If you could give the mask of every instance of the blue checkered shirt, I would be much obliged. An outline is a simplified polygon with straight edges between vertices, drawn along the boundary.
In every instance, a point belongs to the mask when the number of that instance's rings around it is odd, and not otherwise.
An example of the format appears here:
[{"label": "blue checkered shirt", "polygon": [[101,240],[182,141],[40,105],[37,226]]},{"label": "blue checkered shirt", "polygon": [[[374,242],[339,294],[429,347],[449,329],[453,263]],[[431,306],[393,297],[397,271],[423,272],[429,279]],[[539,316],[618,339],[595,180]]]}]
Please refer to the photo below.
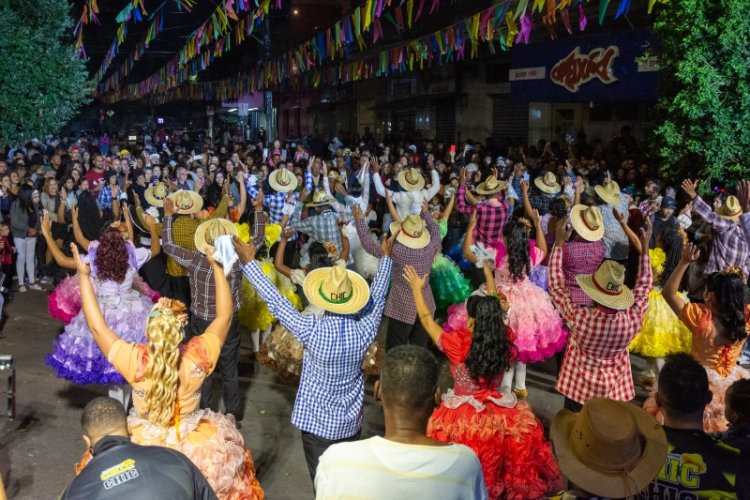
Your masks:
[{"label": "blue checkered shirt", "polygon": [[620,193],[621,203],[616,206],[606,204],[598,206],[601,211],[605,230],[603,238],[606,247],[605,254],[605,258],[620,261],[628,260],[629,246],[630,244],[627,236],[619,221],[614,217],[613,207],[624,216],[626,223],[629,216],[629,212],[626,199],[624,194]]},{"label": "blue checkered shirt", "polygon": [[[289,193],[276,192],[264,195],[264,205],[269,211],[269,222],[275,224],[279,224],[283,217],[283,210],[286,203],[286,199]],[[314,189],[313,182],[313,177],[311,171],[307,169],[304,172],[304,188],[308,194],[312,194]],[[250,184],[246,179],[246,188],[248,196],[253,200],[257,197],[259,189],[257,185]],[[300,198],[300,192],[294,192],[293,195],[295,201],[299,204]]]},{"label": "blue checkered shirt", "polygon": [[112,209],[112,205],[113,199],[111,188],[109,184],[106,184],[100,191],[98,198],[98,205],[101,210],[107,210]]},{"label": "blue checkered shirt", "polygon": [[366,352],[375,337],[382,318],[392,267],[392,260],[387,256],[380,259],[378,270],[372,285],[370,299],[366,306],[356,314],[346,315],[327,313],[321,316],[299,313],[279,292],[254,261],[243,266],[243,272],[268,307],[272,315],[300,341],[304,348],[303,361],[300,384],[292,415],[292,423],[301,430],[325,439],[336,440],[351,437],[361,430],[363,417],[364,379],[361,365]]},{"label": "blue checkered shirt", "polygon": [[341,253],[341,232],[338,225],[339,217],[336,211],[330,208],[317,215],[310,216],[303,220],[296,221],[290,225],[295,230],[309,235],[313,240],[323,243],[328,242],[332,242],[336,245],[337,253]]}]

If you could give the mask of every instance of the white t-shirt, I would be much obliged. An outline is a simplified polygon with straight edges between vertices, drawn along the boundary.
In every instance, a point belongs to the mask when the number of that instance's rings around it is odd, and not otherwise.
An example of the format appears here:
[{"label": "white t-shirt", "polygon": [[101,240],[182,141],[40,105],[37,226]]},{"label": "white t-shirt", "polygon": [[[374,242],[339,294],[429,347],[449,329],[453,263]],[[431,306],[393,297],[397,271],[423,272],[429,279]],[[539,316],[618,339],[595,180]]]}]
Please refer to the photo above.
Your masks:
[{"label": "white t-shirt", "polygon": [[317,499],[439,499],[444,500],[477,499],[483,500],[488,498],[479,460],[473,451],[464,445],[454,444],[443,446],[411,445],[394,442],[377,436],[364,440],[334,444],[320,458],[315,481]]}]

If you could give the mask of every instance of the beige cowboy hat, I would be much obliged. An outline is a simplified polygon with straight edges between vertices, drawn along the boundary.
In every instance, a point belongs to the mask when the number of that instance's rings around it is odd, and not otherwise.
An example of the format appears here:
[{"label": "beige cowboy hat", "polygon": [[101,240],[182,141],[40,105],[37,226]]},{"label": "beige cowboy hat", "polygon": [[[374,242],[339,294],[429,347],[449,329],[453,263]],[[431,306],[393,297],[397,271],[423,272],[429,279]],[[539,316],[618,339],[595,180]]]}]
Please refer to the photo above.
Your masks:
[{"label": "beige cowboy hat", "polygon": [[537,177],[534,181],[537,188],[541,191],[548,194],[555,194],[561,192],[561,187],[557,180],[555,174],[551,172],[547,172],[543,177]]},{"label": "beige cowboy hat", "polygon": [[330,181],[334,181],[338,182],[343,183],[343,176],[340,175],[337,171],[333,170],[331,170],[328,174],[327,176],[329,180]]},{"label": "beige cowboy hat", "polygon": [[397,177],[397,180],[400,186],[406,191],[418,191],[424,188],[425,184],[425,179],[417,168],[412,167],[404,170],[399,173]]},{"label": "beige cowboy hat", "polygon": [[589,275],[577,275],[576,280],[584,293],[596,302],[611,309],[618,310],[625,310],[630,308],[634,302],[633,292],[628,287],[624,285],[625,273],[625,269],[623,265],[611,260],[605,260],[593,274]]},{"label": "beige cowboy hat", "polygon": [[306,204],[306,207],[315,207],[327,205],[330,205],[334,200],[328,197],[324,191],[315,191],[312,197],[312,201]]},{"label": "beige cowboy hat", "polygon": [[743,212],[739,200],[734,196],[728,196],[722,205],[716,212],[721,218],[738,221]]},{"label": "beige cowboy hat", "polygon": [[489,195],[497,193],[502,190],[506,189],[507,185],[505,181],[498,180],[495,176],[490,176],[483,182],[479,184],[476,188],[476,193],[482,195]]},{"label": "beige cowboy hat", "polygon": [[169,190],[167,184],[163,182],[158,182],[158,183],[149,187],[145,191],[145,197],[147,202],[151,205],[157,207],[163,207],[163,203],[165,198],[169,195]]},{"label": "beige cowboy hat", "polygon": [[573,228],[580,237],[588,241],[593,242],[601,240],[604,234],[604,223],[601,211],[598,207],[591,207],[579,204],[572,208],[570,214],[570,220]]},{"label": "beige cowboy hat", "polygon": [[408,216],[401,223],[395,222],[390,224],[390,230],[391,234],[395,234],[400,228],[396,241],[409,248],[416,249],[420,249],[426,247],[430,241],[430,234],[426,227],[424,220],[418,215],[413,214]]},{"label": "beige cowboy hat", "polygon": [[179,190],[167,196],[174,204],[176,214],[194,214],[200,212],[203,206],[203,200],[199,194],[190,190]]},{"label": "beige cowboy hat", "polygon": [[297,187],[297,179],[295,175],[286,168],[279,168],[271,173],[269,176],[269,184],[275,191],[284,193],[293,192]]},{"label": "beige cowboy hat", "polygon": [[620,188],[616,181],[611,181],[604,185],[598,185],[594,187],[595,193],[605,202],[610,205],[615,206],[619,205],[621,202]]},{"label": "beige cowboy hat", "polygon": [[365,279],[354,271],[347,270],[343,262],[339,261],[333,267],[319,268],[308,273],[303,283],[303,290],[310,303],[332,313],[341,314],[355,314],[365,307],[370,297],[370,290]]},{"label": "beige cowboy hat", "polygon": [[559,467],[568,480],[588,493],[609,498],[628,498],[636,495],[650,484],[664,464],[668,445],[665,432],[652,416],[638,406],[625,402],[602,398],[594,398],[586,402],[579,414],[565,409],[557,413],[551,425],[550,434]]},{"label": "beige cowboy hat", "polygon": [[202,222],[197,228],[194,237],[195,248],[201,253],[205,254],[206,246],[213,246],[216,239],[221,236],[226,235],[238,236],[238,232],[236,227],[232,222],[227,219],[217,217]]}]

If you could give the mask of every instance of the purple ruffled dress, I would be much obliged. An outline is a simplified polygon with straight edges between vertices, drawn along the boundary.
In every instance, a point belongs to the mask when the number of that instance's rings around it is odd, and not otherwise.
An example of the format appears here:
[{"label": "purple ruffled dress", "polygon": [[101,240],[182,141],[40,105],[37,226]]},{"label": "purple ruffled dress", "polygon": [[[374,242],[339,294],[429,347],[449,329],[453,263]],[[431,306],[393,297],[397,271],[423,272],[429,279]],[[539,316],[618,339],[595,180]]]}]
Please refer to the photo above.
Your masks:
[{"label": "purple ruffled dress", "polygon": [[[107,326],[126,342],[145,343],[145,325],[153,303],[149,297],[133,289],[133,281],[137,274],[137,269],[149,259],[149,249],[135,248],[129,243],[128,248],[129,268],[122,283],[111,281],[101,281],[95,278],[98,273],[94,263],[98,242],[92,240],[86,260],[91,264],[91,275],[94,280],[94,288]],[[54,344],[54,351],[45,357],[45,362],[55,370],[57,377],[79,384],[125,384],[125,380],[106,359],[94,340],[81,309],[65,328],[63,332]]]}]

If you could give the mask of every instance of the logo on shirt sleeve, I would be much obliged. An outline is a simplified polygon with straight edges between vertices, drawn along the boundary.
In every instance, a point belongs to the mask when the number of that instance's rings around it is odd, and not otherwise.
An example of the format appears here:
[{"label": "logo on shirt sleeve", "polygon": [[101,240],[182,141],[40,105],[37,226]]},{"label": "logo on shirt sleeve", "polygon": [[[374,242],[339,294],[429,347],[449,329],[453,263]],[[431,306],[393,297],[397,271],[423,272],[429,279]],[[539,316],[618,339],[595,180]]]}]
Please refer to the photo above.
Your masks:
[{"label": "logo on shirt sleeve", "polygon": [[103,484],[104,490],[108,490],[140,476],[135,466],[135,460],[131,459],[127,459],[122,462],[105,470],[100,474],[100,478]]}]

